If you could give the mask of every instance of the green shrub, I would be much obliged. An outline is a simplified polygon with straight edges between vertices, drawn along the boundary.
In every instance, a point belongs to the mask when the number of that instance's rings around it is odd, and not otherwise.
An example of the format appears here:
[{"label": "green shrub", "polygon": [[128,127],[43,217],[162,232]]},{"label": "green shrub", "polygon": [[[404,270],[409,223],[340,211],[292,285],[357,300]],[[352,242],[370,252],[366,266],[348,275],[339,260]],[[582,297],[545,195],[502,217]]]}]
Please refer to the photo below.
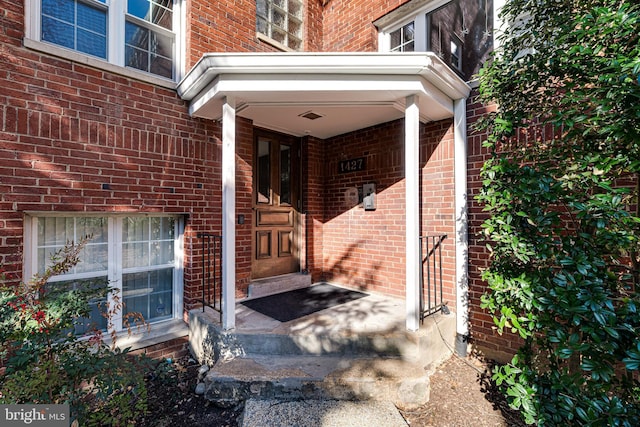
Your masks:
[{"label": "green shrub", "polygon": [[[99,281],[81,281],[72,285],[46,284],[52,276],[65,273],[79,262],[79,254],[87,240],[77,244],[69,243],[52,257],[52,266],[26,283],[8,284],[4,277],[0,279],[0,313],[0,356],[6,370],[0,377],[0,404],[70,404],[71,418],[78,420],[81,425],[126,425],[147,408],[147,395],[144,374],[150,365],[147,358],[131,356],[127,350],[118,350],[113,333],[111,347],[104,342],[102,331],[94,329],[84,337],[78,337],[73,333],[75,325],[86,324],[94,304],[98,301],[110,330],[112,316],[122,305],[114,289]],[[140,316],[134,316],[134,321],[141,321]],[[105,300],[110,293],[110,304]]]},{"label": "green shrub", "polygon": [[527,422],[542,425],[636,426],[640,417],[640,398],[638,378],[640,363],[640,205],[638,197],[640,174],[640,4],[630,0],[600,0],[537,2],[526,0],[507,0],[501,18],[512,26],[505,29],[498,53],[481,72],[481,90],[483,101],[497,103],[498,109],[484,123],[493,157],[482,168],[483,187],[478,198],[490,215],[482,227],[491,252],[491,263],[483,276],[490,288],[481,302],[493,315],[497,330],[517,333],[525,343],[510,363],[500,368],[494,376],[514,408],[520,408]]}]

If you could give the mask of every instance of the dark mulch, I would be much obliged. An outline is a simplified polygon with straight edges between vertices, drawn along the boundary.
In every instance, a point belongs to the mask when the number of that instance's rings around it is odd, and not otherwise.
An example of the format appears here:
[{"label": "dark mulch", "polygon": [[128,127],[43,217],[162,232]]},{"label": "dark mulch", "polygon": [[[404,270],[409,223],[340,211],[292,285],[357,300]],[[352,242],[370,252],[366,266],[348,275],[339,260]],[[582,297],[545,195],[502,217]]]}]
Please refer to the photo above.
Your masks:
[{"label": "dark mulch", "polygon": [[190,427],[236,427],[241,413],[240,408],[225,409],[217,407],[203,397],[195,394],[195,390],[198,380],[198,370],[200,366],[196,361],[189,357],[184,357],[172,362],[166,370],[161,363],[161,368],[147,378],[148,398],[148,413],[139,419],[136,425],[144,427],[171,427],[175,426]]},{"label": "dark mulch", "polygon": [[[471,357],[463,359],[452,357],[438,368],[431,378],[431,395],[429,403],[415,410],[401,412],[410,426],[433,427],[525,427],[518,413],[509,409],[505,401],[491,382],[487,363],[479,359]],[[199,365],[188,356],[172,362],[170,370],[162,370],[148,379],[149,404],[149,413],[140,419],[137,425],[145,427],[166,427],[170,426],[197,427],[211,426],[222,427],[237,427],[242,408],[223,409],[212,404],[202,397],[195,394]]]}]

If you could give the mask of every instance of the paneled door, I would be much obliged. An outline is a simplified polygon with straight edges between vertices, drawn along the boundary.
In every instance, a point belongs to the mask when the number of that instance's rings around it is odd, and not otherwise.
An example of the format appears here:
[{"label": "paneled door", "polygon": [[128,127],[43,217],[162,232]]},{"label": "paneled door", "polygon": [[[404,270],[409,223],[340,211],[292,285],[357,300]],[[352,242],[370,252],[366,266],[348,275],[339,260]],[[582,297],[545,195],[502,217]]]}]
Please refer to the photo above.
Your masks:
[{"label": "paneled door", "polygon": [[299,220],[298,209],[300,196],[299,185],[299,140],[294,137],[256,129],[254,152],[253,237],[252,247],[253,251],[252,270],[252,278],[256,279],[300,271],[298,226]]}]

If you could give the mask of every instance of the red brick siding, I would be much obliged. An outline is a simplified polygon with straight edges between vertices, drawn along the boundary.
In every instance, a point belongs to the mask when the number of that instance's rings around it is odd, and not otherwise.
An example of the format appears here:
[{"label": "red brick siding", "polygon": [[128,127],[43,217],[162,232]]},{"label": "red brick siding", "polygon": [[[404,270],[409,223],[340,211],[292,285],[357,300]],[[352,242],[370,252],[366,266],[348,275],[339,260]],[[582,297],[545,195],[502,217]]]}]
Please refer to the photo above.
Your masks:
[{"label": "red brick siding", "polygon": [[176,338],[144,348],[136,350],[131,352],[132,355],[144,354],[153,359],[168,359],[166,358],[177,359],[189,355],[189,343],[188,336],[183,336],[185,337]]},{"label": "red brick siding", "polygon": [[308,269],[314,282],[322,279],[323,271],[323,230],[325,187],[325,177],[324,170],[325,158],[324,141],[310,137],[304,139],[302,145],[303,204],[302,233],[301,240],[306,246],[306,250],[301,260],[302,269]]},{"label": "red brick siding", "polygon": [[331,0],[324,5],[323,24],[324,41],[323,46],[325,51],[357,52],[374,52],[378,50],[378,32],[372,22],[404,3],[407,0],[381,0],[377,1],[365,0]]},{"label": "red brick siding", "polygon": [[481,278],[482,270],[488,266],[489,254],[481,234],[481,223],[488,218],[488,214],[482,211],[482,206],[475,199],[482,186],[480,171],[484,162],[490,158],[491,154],[489,150],[481,146],[486,139],[486,133],[474,129],[474,125],[482,116],[491,111],[495,107],[482,104],[477,99],[477,90],[474,90],[467,103],[468,141],[467,177],[469,216],[469,315],[470,331],[474,347],[489,357],[504,361],[508,360],[515,353],[521,342],[517,337],[511,334],[500,336],[495,332],[494,323],[490,314],[480,307],[481,296],[485,293],[487,284]]},{"label": "red brick siding", "polygon": [[190,118],[186,105],[174,91],[24,49],[21,45],[23,8],[11,2],[2,2],[2,48],[0,52],[0,119],[0,263],[19,280],[22,272],[23,220],[26,212],[53,212],[158,213],[186,214],[185,253],[185,303],[188,308],[197,304],[201,289],[200,245],[195,236],[200,231],[220,232],[221,215],[220,146],[220,126],[216,122]]},{"label": "red brick siding", "polygon": [[[235,0],[233,1],[197,1],[187,2],[187,53],[187,71],[206,53],[213,52],[268,52],[279,51],[279,49],[258,38],[256,34],[256,0]],[[305,7],[304,30],[304,50],[310,52],[322,50],[322,10],[317,1],[306,1]]]},{"label": "red brick siding", "polygon": [[[322,262],[325,278],[339,283],[400,297],[405,296],[405,201],[403,119],[326,140],[325,183],[325,201],[323,234],[324,252]],[[453,141],[451,121],[444,121],[421,126],[421,197],[424,205],[421,214],[422,234],[444,233],[451,237],[443,244],[445,299],[451,303],[455,302],[454,291],[455,267],[453,193]],[[368,182],[376,183],[377,207],[376,211],[365,211],[360,207],[349,208],[345,205],[344,192],[348,187],[359,187]],[[366,157],[366,171],[341,174],[337,173],[339,160]]]}]

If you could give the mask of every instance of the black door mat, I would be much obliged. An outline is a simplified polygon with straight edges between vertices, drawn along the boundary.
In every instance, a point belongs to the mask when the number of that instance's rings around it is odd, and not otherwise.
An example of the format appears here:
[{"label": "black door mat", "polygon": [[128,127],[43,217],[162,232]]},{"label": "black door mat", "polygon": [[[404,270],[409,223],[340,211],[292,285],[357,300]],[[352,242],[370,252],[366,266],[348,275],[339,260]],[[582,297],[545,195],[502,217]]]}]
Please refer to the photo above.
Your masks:
[{"label": "black door mat", "polygon": [[318,284],[313,286],[294,290],[242,302],[243,305],[251,309],[281,322],[286,322],[303,317],[316,312],[367,296],[368,294],[362,292],[345,289],[328,284]]}]

